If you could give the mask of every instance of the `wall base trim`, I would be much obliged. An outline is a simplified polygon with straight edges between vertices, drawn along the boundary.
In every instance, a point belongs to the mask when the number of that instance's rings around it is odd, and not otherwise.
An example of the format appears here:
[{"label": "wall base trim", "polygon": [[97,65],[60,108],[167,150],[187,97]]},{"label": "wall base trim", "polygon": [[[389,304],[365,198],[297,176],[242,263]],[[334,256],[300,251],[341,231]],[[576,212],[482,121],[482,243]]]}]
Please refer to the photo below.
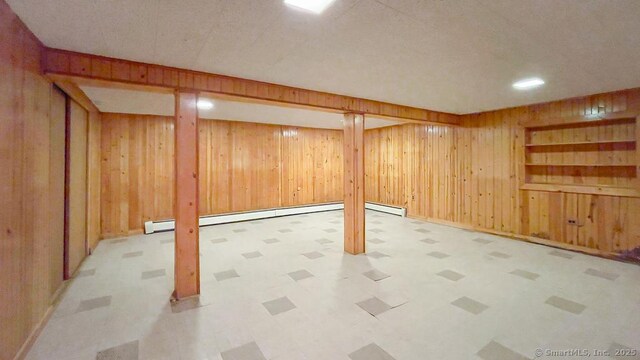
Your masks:
[{"label": "wall base trim", "polygon": [[[237,222],[271,218],[283,216],[296,215],[328,211],[340,210],[344,209],[344,203],[327,203],[304,206],[288,207],[224,214],[204,216],[199,217],[199,227],[214,225]],[[151,234],[155,232],[170,231],[175,229],[175,220],[163,220],[161,221],[147,221],[144,225],[144,234]],[[406,209],[399,207],[367,202],[365,208],[371,210],[382,212],[399,216],[406,217]]]},{"label": "wall base trim", "polygon": [[516,240],[565,250],[582,253],[587,255],[596,256],[619,261],[636,263],[629,260],[621,259],[620,254],[606,251],[568,244],[561,243],[556,241],[529,236],[508,232],[478,227],[462,223],[446,220],[411,215],[407,217],[416,219],[466,230],[474,231],[506,237]]}]

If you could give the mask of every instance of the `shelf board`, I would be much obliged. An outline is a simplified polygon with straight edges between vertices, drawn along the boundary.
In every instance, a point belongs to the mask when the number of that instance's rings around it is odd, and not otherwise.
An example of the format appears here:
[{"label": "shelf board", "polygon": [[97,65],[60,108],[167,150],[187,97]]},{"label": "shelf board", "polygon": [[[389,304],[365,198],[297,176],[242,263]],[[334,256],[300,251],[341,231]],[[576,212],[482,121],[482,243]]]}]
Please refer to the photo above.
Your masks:
[{"label": "shelf board", "polygon": [[543,144],[525,144],[526,147],[534,147],[555,146],[561,146],[584,145],[591,145],[614,144],[628,144],[635,143],[635,140],[610,140],[606,141],[596,141],[574,142],[551,143]]},{"label": "shelf board", "polygon": [[625,188],[606,185],[578,185],[543,183],[525,183],[519,188],[522,190],[527,190],[551,192],[572,193],[605,195],[627,197],[640,197],[640,191],[633,188]]},{"label": "shelf board", "polygon": [[564,164],[556,163],[558,164],[552,163],[527,163],[524,165],[529,166],[546,166],[569,167],[634,167],[637,165],[633,164]]}]

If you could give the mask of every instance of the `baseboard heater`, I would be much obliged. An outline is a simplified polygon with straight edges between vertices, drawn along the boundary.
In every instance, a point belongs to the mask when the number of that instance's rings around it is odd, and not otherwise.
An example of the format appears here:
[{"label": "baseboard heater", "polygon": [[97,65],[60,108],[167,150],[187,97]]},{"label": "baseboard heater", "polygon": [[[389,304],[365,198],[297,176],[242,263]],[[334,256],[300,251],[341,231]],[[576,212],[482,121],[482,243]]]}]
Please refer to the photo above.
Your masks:
[{"label": "baseboard heater", "polygon": [[[327,203],[314,205],[268,209],[252,211],[205,216],[201,216],[199,220],[199,227],[205,226],[270,218],[292,215],[296,215],[344,209],[344,203]],[[161,221],[149,221],[145,222],[145,234],[151,234],[155,232],[170,231],[175,229],[175,220],[163,220]],[[404,208],[367,202],[364,207],[367,209],[405,217],[406,215],[406,209]]]}]

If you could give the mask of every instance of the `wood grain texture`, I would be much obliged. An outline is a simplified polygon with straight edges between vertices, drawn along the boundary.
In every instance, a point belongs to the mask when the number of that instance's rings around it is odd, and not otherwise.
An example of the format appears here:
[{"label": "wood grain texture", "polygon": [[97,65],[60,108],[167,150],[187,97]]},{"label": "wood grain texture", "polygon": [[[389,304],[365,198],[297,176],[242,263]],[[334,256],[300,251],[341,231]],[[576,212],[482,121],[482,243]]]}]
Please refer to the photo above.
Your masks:
[{"label": "wood grain texture", "polygon": [[176,180],[174,186],[175,243],[175,282],[173,297],[177,300],[200,294],[199,237],[198,186],[199,177],[198,154],[198,130],[197,97],[196,93],[176,92],[175,97],[175,107],[176,111],[174,123],[175,128],[174,135]]},{"label": "wood grain texture", "polygon": [[173,218],[174,196],[173,192],[174,176],[174,121],[172,117],[115,114],[103,113],[101,121],[101,192],[100,197],[101,237],[110,237],[142,231],[144,221],[169,219]]},{"label": "wood grain texture", "polygon": [[54,211],[59,215],[64,206],[59,197],[52,196],[52,187],[58,189],[52,179],[59,171],[58,163],[51,160],[60,150],[59,123],[52,122],[51,113],[59,114],[58,102],[52,103],[52,84],[41,75],[40,62],[41,45],[12,11],[4,1],[0,1],[0,86],[0,189],[0,285],[0,360],[13,359],[21,350],[24,355],[25,345],[49,310],[55,294],[61,285],[62,273],[60,227],[55,234],[51,234],[51,224]]},{"label": "wood grain texture", "polygon": [[344,173],[344,251],[354,255],[364,253],[365,249],[365,178],[364,173],[365,171],[364,114],[344,114],[344,151],[343,155]]},{"label": "wood grain texture", "polygon": [[69,206],[68,229],[68,277],[72,276],[88,253],[87,226],[87,164],[88,144],[87,140],[89,115],[87,111],[71,99],[70,108],[70,132],[69,130],[70,153],[68,157],[69,161],[69,177],[68,181],[69,187],[68,200]]},{"label": "wood grain texture", "polygon": [[[638,130],[628,121],[613,127],[609,123],[577,127],[568,125],[565,130],[536,134],[527,138],[523,125],[576,124],[577,119],[607,119],[620,116],[606,113],[635,113],[640,110],[640,89],[629,90],[463,116],[460,127],[407,125],[366,131],[365,135],[367,152],[367,201],[407,206],[409,215],[486,231],[528,238],[573,249],[591,249],[603,254],[617,253],[640,246],[640,227],[631,218],[639,213],[640,199],[631,192],[615,197],[606,187],[584,194],[584,187],[547,190],[539,188],[521,190],[525,182],[525,141],[536,143],[602,141],[623,139],[630,140]],[[542,160],[592,163],[635,162],[635,146],[599,144],[587,151],[573,151],[571,157],[552,151]],[[632,187],[637,176],[629,170],[623,173],[604,167],[588,169],[589,174],[575,171],[543,174],[549,181],[570,181],[577,184],[611,185]],[[569,219],[575,221],[575,225],[568,224]]]},{"label": "wood grain texture", "polygon": [[90,253],[95,249],[99,241],[101,232],[100,215],[101,175],[100,177],[101,165],[100,156],[101,142],[100,138],[101,134],[101,113],[94,111],[89,111],[87,141],[87,240]]},{"label": "wood grain texture", "polygon": [[[342,132],[337,130],[314,129],[262,124],[200,119],[199,126],[200,215],[208,215],[278,207],[342,201]],[[102,237],[109,237],[141,232],[145,221],[173,218],[173,196],[171,192],[174,176],[173,153],[173,118],[169,117],[117,114],[102,114],[101,153],[101,211]]]},{"label": "wood grain texture", "polygon": [[435,111],[352,97],[232,77],[188,70],[79,53],[48,48],[44,62],[46,74],[76,79],[95,80],[134,85],[207,92],[261,101],[268,101],[297,106],[312,107],[347,112],[354,112],[424,122],[455,124],[459,122],[459,116]]},{"label": "wood grain texture", "polygon": [[343,201],[343,135],[341,131],[316,129],[296,127],[284,127],[280,127],[282,176],[281,181],[281,201],[280,206],[293,206],[310,204]]}]

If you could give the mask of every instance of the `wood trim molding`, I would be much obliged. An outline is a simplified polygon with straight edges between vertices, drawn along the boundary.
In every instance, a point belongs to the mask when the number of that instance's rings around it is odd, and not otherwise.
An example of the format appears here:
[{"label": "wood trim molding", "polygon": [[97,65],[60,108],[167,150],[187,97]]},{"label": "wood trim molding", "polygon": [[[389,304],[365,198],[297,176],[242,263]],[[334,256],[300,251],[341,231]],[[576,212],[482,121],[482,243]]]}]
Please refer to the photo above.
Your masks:
[{"label": "wood trim molding", "polygon": [[89,112],[99,112],[99,109],[97,107],[83,91],[79,88],[77,84],[67,81],[54,81],[55,85],[57,86],[65,93]]},{"label": "wood trim molding", "polygon": [[460,121],[459,115],[341,95],[274,84],[252,80],[170,67],[111,58],[50,48],[46,48],[44,52],[43,71],[55,79],[81,79],[141,86],[149,86],[158,89],[169,89],[194,92],[205,92],[261,101],[266,101],[297,106],[303,106],[335,111],[356,113],[421,122],[458,125]]}]

